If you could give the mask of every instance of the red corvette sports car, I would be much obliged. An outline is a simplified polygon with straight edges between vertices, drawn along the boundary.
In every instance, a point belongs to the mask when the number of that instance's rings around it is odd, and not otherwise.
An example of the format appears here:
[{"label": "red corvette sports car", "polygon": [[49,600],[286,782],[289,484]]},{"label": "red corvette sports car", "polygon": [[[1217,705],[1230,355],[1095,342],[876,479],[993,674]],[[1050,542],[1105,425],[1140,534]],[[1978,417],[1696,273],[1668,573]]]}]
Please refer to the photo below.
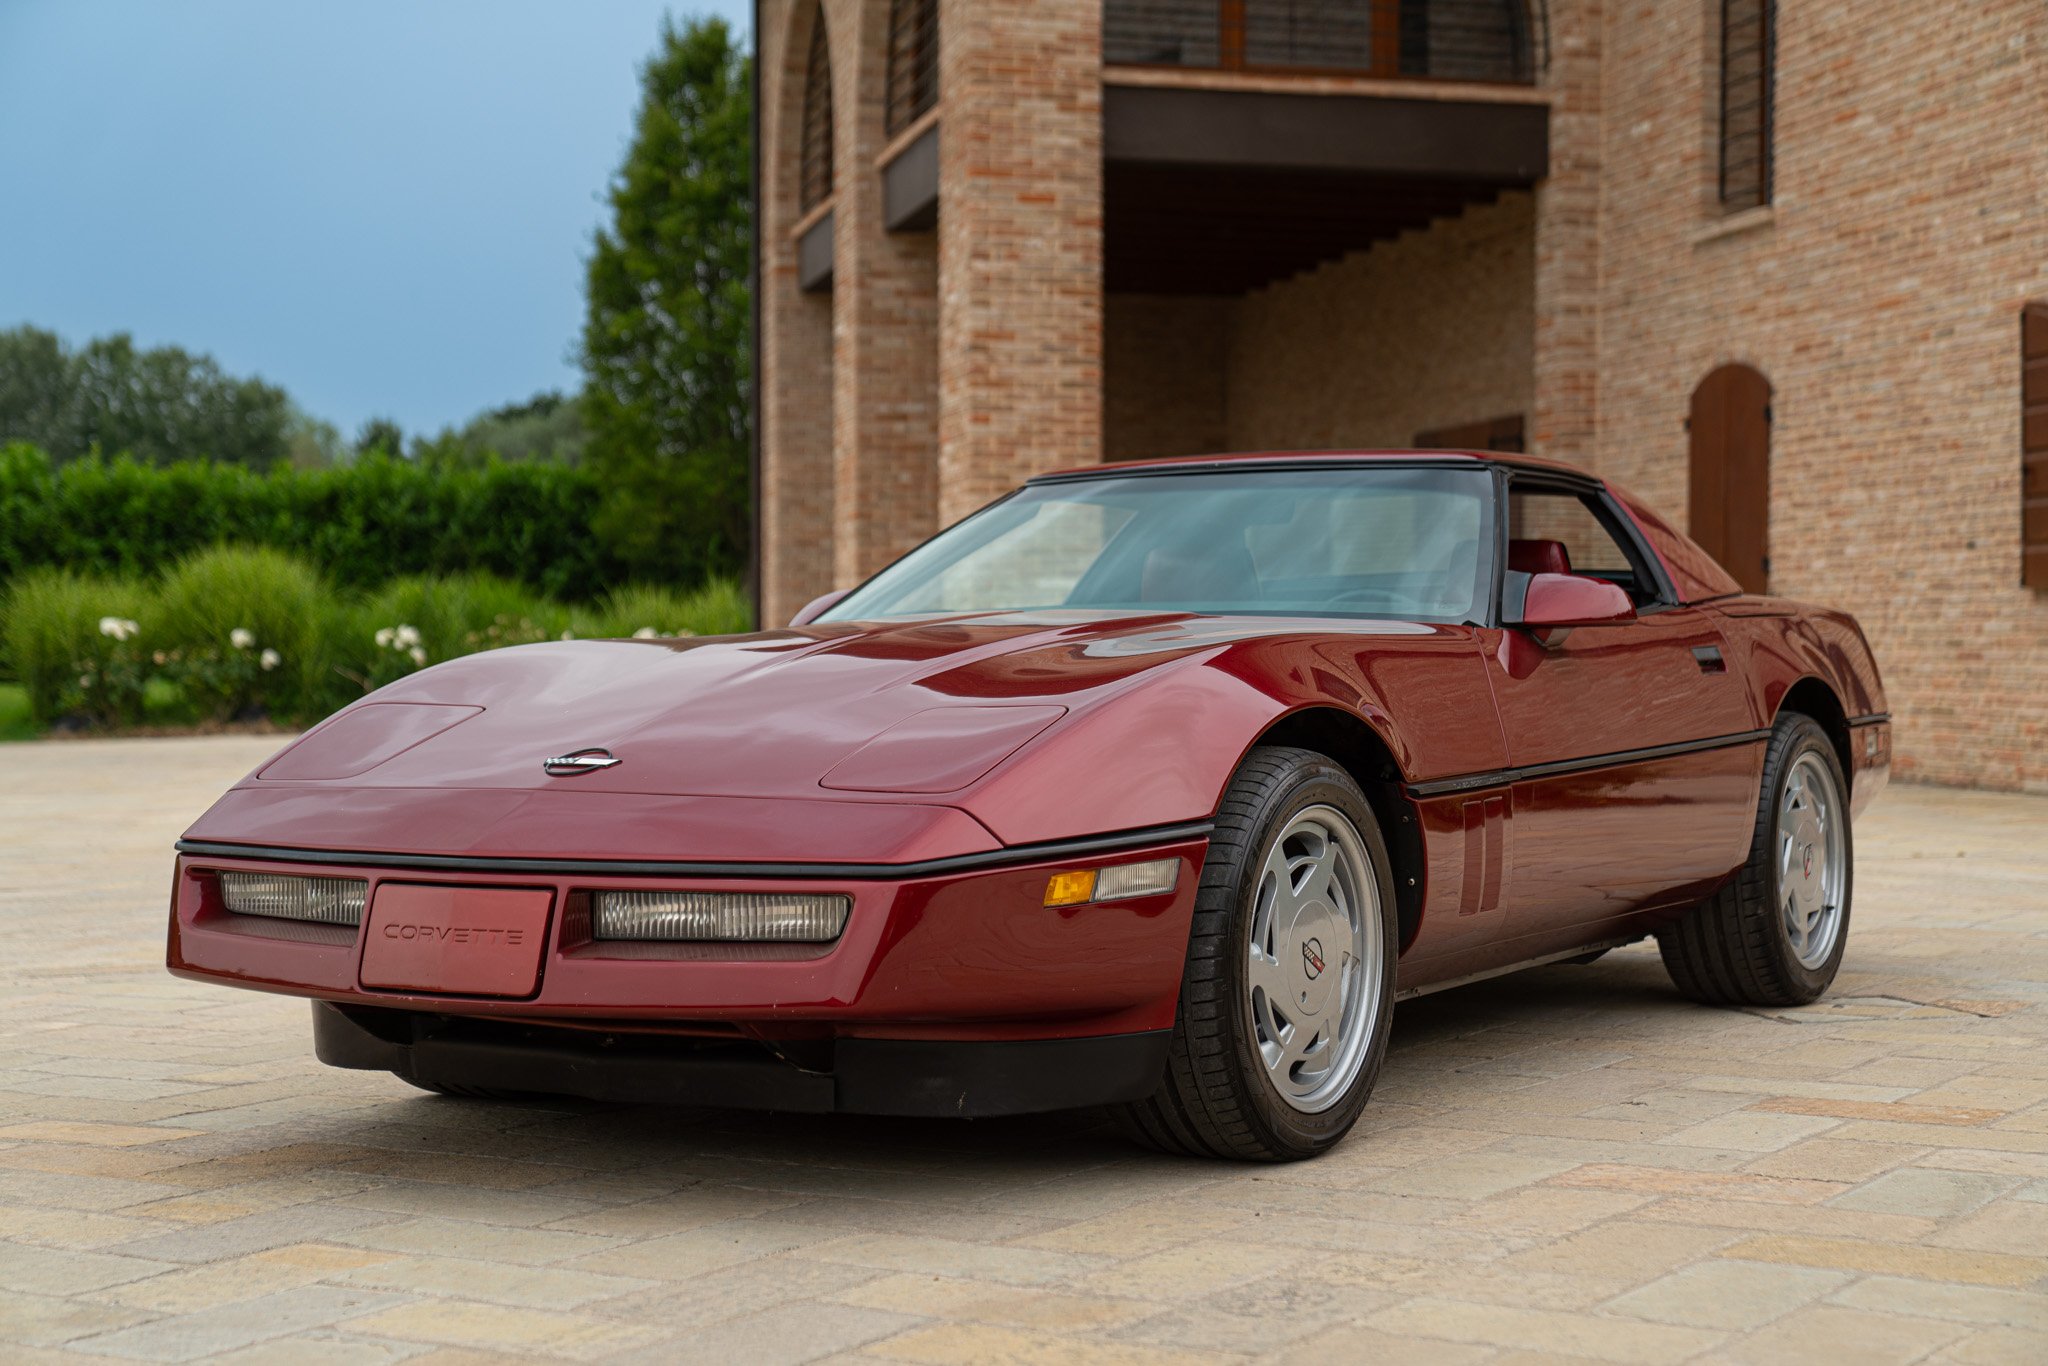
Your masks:
[{"label": "red corvette sports car", "polygon": [[1815,999],[1838,971],[1851,914],[1851,820],[1885,785],[1891,746],[1879,676],[1858,625],[1842,612],[1745,593],[1695,545],[1621,490],[1554,461],[1476,453],[1379,452],[1237,456],[1101,466],[1045,476],[944,532],[851,592],[816,601],[788,628],[739,637],[549,643],[462,657],[375,692],[308,732],[221,798],[179,842],[167,961],[182,976],[312,998],[317,1055],[452,1094],[537,1093],[815,1111],[968,1116],[1104,1104],[1139,1139],[1173,1151],[1264,1160],[1306,1158],[1339,1141],[1368,1100],[1399,999],[1655,936],[1679,991],[1707,1003],[1789,1004]]}]

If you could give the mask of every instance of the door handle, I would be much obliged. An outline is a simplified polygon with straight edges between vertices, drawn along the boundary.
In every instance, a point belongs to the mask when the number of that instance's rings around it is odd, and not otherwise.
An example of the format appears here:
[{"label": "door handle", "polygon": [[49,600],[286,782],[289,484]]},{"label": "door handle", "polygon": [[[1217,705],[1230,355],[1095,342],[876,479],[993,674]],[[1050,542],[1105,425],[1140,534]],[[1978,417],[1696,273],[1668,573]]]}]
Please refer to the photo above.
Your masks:
[{"label": "door handle", "polygon": [[1726,665],[1719,647],[1711,646],[1693,647],[1691,652],[1702,674],[1718,674],[1726,672]]}]

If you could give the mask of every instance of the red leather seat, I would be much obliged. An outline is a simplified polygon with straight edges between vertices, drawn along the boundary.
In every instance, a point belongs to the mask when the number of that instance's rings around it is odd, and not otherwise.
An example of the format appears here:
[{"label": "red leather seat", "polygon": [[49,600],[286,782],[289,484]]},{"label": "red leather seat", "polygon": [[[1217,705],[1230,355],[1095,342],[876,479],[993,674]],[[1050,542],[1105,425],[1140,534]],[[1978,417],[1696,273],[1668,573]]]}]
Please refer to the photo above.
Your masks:
[{"label": "red leather seat", "polygon": [[1509,542],[1508,565],[1512,571],[1531,574],[1540,573],[1573,574],[1566,546],[1559,541],[1543,539],[1514,539]]}]

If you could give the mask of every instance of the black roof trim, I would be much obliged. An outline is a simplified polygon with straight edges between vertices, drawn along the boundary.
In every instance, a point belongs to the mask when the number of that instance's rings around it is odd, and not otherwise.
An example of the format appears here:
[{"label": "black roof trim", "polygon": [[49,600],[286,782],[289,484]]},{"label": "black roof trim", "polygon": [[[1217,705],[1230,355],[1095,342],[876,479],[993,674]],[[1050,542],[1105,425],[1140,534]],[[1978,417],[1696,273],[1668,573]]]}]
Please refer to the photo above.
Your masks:
[{"label": "black roof trim", "polygon": [[1515,453],[1451,451],[1437,453],[1419,452],[1412,455],[1347,457],[1343,455],[1248,457],[1227,459],[1198,458],[1164,463],[1140,462],[1106,462],[1100,466],[1042,474],[1025,481],[1025,486],[1104,479],[1235,472],[1247,469],[1284,472],[1310,472],[1333,469],[1421,469],[1509,467],[1527,474],[1547,477],[1595,492],[1606,487],[1599,477],[1586,472],[1517,460]]}]

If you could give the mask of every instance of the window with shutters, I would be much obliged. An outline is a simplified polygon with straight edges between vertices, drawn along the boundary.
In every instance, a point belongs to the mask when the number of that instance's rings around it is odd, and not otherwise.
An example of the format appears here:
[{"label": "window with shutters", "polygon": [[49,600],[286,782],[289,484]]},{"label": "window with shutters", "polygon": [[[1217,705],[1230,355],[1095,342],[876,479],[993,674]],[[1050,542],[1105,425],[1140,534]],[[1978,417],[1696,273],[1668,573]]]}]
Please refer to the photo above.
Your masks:
[{"label": "window with shutters", "polygon": [[807,212],[831,196],[834,187],[832,82],[824,13],[820,5],[814,16],[808,54],[802,112],[801,145],[800,208]]},{"label": "window with shutters", "polygon": [[1726,208],[1736,210],[1760,206],[1772,200],[1776,0],[1720,0],[1719,199]]},{"label": "window with shutters", "polygon": [[891,137],[906,129],[935,105],[938,93],[938,0],[891,0],[886,85],[886,132]]},{"label": "window with shutters", "polygon": [[2022,372],[2022,583],[2037,590],[2048,590],[2048,301],[2029,303],[2023,312],[2021,346]]}]

